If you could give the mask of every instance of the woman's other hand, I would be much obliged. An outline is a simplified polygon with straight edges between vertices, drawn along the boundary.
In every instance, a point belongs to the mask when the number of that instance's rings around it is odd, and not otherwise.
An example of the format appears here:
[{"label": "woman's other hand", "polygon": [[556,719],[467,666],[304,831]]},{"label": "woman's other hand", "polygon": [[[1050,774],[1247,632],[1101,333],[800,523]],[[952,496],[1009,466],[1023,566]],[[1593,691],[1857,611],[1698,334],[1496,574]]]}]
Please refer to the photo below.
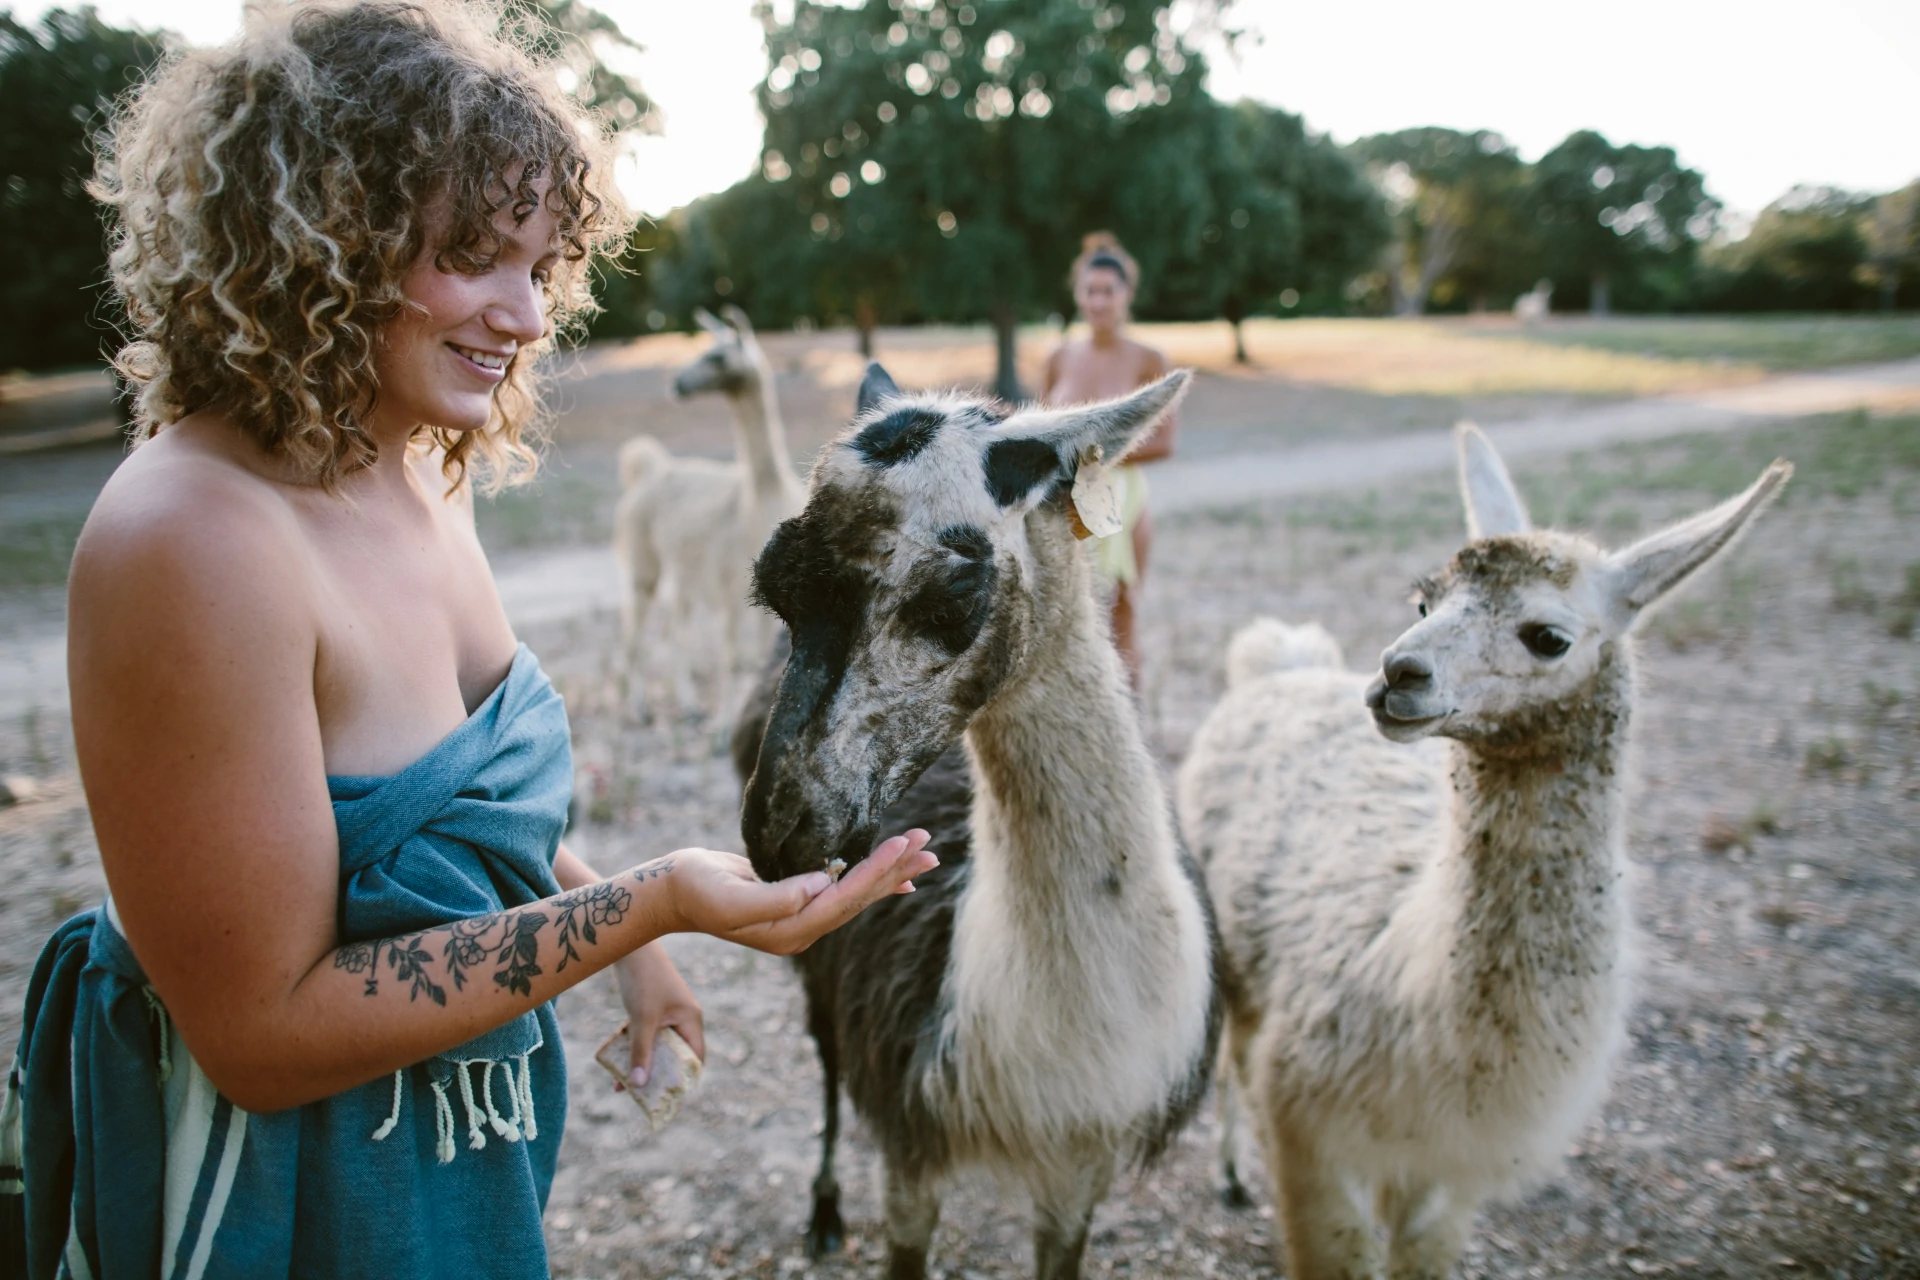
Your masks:
[{"label": "woman's other hand", "polygon": [[704,1063],[705,1053],[702,1007],[658,940],[617,961],[613,967],[623,1003],[628,1016],[630,1056],[629,1084],[636,1089],[644,1085],[650,1073],[656,1040],[662,1028],[673,1027]]}]

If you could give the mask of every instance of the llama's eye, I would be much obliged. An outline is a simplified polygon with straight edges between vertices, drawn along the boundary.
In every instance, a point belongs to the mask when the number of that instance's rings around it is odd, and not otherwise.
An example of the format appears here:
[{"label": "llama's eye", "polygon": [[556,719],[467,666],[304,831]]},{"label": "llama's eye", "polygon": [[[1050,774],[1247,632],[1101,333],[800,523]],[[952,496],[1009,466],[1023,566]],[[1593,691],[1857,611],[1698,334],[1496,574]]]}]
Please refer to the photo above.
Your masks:
[{"label": "llama's eye", "polygon": [[1572,640],[1566,634],[1549,625],[1536,623],[1524,625],[1520,630],[1519,635],[1523,643],[1536,656],[1542,658],[1556,658],[1565,654],[1571,648]]},{"label": "llama's eye", "polygon": [[1428,616],[1428,606],[1424,599],[1415,601],[1419,615],[1422,619]]}]

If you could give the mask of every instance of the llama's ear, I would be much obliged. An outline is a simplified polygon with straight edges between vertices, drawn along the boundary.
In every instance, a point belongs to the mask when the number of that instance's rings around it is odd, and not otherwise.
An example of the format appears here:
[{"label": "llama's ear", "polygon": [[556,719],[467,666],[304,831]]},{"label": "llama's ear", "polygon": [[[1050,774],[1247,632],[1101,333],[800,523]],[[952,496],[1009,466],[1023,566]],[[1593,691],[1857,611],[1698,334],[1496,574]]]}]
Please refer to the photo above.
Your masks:
[{"label": "llama's ear", "polygon": [[695,307],[693,314],[694,318],[701,329],[716,337],[732,337],[733,330],[704,307]]},{"label": "llama's ear", "polygon": [[742,338],[751,339],[754,335],[754,330],[749,318],[742,308],[734,304],[727,304],[721,308],[721,316]]},{"label": "llama's ear", "polygon": [[877,362],[870,362],[858,390],[855,410],[856,416],[865,413],[887,400],[899,398],[902,393],[884,368]]},{"label": "llama's ear", "polygon": [[1607,557],[1600,576],[1609,599],[1628,624],[1645,609],[1729,546],[1752,520],[1769,504],[1792,474],[1792,464],[1777,459],[1747,491],[1709,510],[1652,535]]},{"label": "llama's ear", "polygon": [[1052,481],[1071,476],[1088,450],[1096,447],[1105,463],[1117,462],[1170,412],[1189,384],[1191,372],[1181,368],[1121,399],[1067,408],[1023,410],[1004,422],[986,451],[984,462],[989,491],[1004,508],[1045,496]]},{"label": "llama's ear", "polygon": [[1531,527],[1525,506],[1492,442],[1472,422],[1460,421],[1455,428],[1459,459],[1459,482],[1466,513],[1469,540],[1475,540],[1487,537],[1524,532]]}]

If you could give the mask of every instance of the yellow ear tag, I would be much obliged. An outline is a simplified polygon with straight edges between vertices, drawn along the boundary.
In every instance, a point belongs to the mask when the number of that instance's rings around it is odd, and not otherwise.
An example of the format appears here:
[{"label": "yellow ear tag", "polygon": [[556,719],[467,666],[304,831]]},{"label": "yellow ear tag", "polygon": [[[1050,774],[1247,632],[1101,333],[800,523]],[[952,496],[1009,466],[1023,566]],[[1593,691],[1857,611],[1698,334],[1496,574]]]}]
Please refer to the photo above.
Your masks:
[{"label": "yellow ear tag", "polygon": [[1070,496],[1078,523],[1076,534],[1082,527],[1087,531],[1079,536],[1106,537],[1119,533],[1123,529],[1121,481],[1115,471],[1102,464],[1102,450],[1097,446],[1090,446],[1082,452]]}]

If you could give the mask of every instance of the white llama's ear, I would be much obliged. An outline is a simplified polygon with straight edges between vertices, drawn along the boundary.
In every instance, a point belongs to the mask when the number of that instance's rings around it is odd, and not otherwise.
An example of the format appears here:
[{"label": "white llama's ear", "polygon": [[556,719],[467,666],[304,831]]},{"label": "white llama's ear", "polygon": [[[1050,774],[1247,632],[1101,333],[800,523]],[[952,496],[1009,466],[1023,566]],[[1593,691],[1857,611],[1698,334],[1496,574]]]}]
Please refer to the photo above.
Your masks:
[{"label": "white llama's ear", "polygon": [[1058,409],[1027,409],[1016,413],[999,428],[984,457],[988,488],[1003,508],[1044,497],[1053,480],[1072,475],[1091,449],[1097,449],[1105,463],[1117,462],[1172,409],[1190,382],[1191,372],[1181,368],[1127,396],[1109,401]]},{"label": "white llama's ear", "polygon": [[1615,607],[1630,620],[1730,545],[1755,516],[1769,504],[1792,474],[1792,464],[1777,459],[1747,491],[1705,512],[1667,528],[1608,556],[1601,571],[1601,580]]},{"label": "white llama's ear", "polygon": [[704,307],[695,307],[693,314],[697,324],[710,335],[717,337],[732,337],[733,330]]},{"label": "white llama's ear", "polygon": [[1525,506],[1492,442],[1471,422],[1462,420],[1455,428],[1459,459],[1459,481],[1470,540],[1527,531],[1531,527]]},{"label": "white llama's ear", "polygon": [[858,390],[855,410],[856,416],[866,413],[884,401],[901,397],[902,393],[884,368],[877,362],[870,362]]},{"label": "white llama's ear", "polygon": [[721,317],[744,339],[751,339],[754,335],[754,330],[749,318],[742,308],[734,304],[727,304],[721,308]]}]

